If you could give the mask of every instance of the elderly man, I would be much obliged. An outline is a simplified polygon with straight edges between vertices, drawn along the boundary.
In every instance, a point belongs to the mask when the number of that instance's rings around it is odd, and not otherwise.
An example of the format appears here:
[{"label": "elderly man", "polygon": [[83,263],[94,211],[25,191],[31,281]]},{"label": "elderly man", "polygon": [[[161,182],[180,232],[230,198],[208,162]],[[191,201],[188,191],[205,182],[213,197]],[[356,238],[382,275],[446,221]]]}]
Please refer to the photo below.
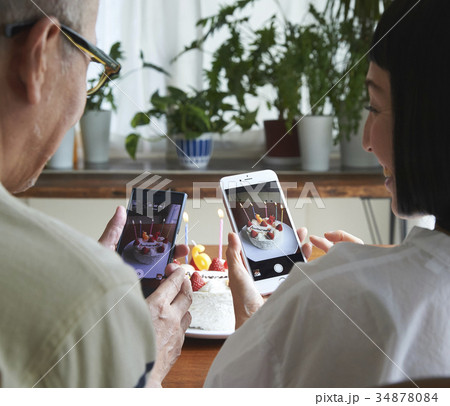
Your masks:
[{"label": "elderly man", "polygon": [[[95,41],[95,26],[98,4],[96,0],[0,0],[0,80],[2,87],[0,98],[0,221],[2,236],[0,240],[0,309],[0,387],[30,386],[73,387],[80,386],[103,387],[158,386],[178,356],[190,318],[188,311],[191,300],[190,284],[185,279],[182,271],[171,265],[167,269],[168,279],[145,301],[134,273],[110,248],[114,248],[125,222],[125,210],[119,207],[98,244],[55,220],[29,208],[11,195],[32,186],[48,160],[56,150],[64,134],[81,117],[86,99],[86,70],[93,54],[102,59],[103,53],[90,43]],[[181,257],[187,253],[186,246],[179,246],[176,255]],[[115,70],[114,61],[106,61],[107,68]]]}]

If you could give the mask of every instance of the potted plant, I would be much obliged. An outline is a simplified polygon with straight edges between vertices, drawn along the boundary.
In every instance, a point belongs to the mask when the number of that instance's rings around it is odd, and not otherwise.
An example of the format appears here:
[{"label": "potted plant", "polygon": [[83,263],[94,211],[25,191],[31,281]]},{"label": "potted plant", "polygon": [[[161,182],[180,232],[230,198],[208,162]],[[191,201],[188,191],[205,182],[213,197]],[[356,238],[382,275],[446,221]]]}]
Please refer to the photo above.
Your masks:
[{"label": "potted plant", "polygon": [[302,154],[302,169],[310,171],[325,171],[329,169],[329,157],[331,152],[333,119],[330,94],[339,79],[331,67],[335,64],[338,53],[339,37],[336,23],[326,24],[322,15],[316,10],[314,6],[310,5],[309,11],[316,21],[304,28],[301,40],[303,44],[303,82],[308,94],[309,107],[307,112],[299,122],[299,137]]},{"label": "potted plant", "polygon": [[[115,103],[113,91],[109,78],[102,87],[95,93],[87,98],[84,114],[80,120],[80,124],[85,162],[88,164],[103,164],[108,162],[109,158],[109,145],[110,127],[112,111],[116,111],[117,107]],[[111,48],[109,54],[114,60],[119,61],[123,59],[123,53],[120,42],[115,42]],[[95,84],[99,79],[93,78],[88,81],[91,84]],[[98,76],[102,75],[101,71]]]},{"label": "potted plant", "polygon": [[[202,48],[206,40],[220,30],[225,28],[229,35],[213,54],[211,68],[205,71],[208,86],[215,91],[224,91],[233,98],[232,104],[236,107],[237,115],[247,124],[255,121],[257,110],[248,109],[249,100],[259,96],[261,87],[269,88],[274,95],[266,101],[268,108],[276,110],[276,120],[267,120],[265,124],[267,157],[277,163],[298,163],[299,157],[298,139],[295,128],[287,134],[300,117],[303,54],[301,37],[303,27],[292,23],[279,13],[274,14],[260,29],[254,29],[250,23],[250,13],[247,8],[256,0],[241,0],[231,5],[221,7],[218,14],[198,21],[197,25],[206,30],[205,34],[185,48],[183,52]],[[247,15],[241,16],[247,11]]]},{"label": "potted plant", "polygon": [[[147,112],[137,112],[130,123],[133,128],[149,125],[153,119],[165,119],[167,126],[167,137],[172,144],[176,145],[177,153],[180,162],[183,167],[194,169],[206,167],[210,159],[213,145],[212,134],[217,133],[222,134],[230,124],[229,120],[224,119],[226,114],[233,111],[232,106],[225,102],[226,94],[210,90],[199,91],[192,88],[189,93],[172,86],[168,86],[166,95],[161,95],[157,90],[150,98],[151,107]],[[160,133],[152,137],[145,137],[137,131],[128,135],[126,139],[126,149],[131,157],[135,160],[139,139],[150,140],[164,136]]]}]

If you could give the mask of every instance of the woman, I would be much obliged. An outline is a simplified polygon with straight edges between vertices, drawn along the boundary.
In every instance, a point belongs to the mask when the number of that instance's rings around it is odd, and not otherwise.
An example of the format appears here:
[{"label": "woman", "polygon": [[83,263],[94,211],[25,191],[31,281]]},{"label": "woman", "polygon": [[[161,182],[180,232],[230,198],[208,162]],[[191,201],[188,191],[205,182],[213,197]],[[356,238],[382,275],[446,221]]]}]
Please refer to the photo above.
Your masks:
[{"label": "woman", "polygon": [[386,187],[392,195],[392,211],[402,217],[428,213],[436,216],[436,230],[414,228],[402,245],[390,248],[344,243],[334,246],[327,255],[306,265],[297,263],[286,282],[263,304],[240,260],[238,238],[230,234],[227,254],[238,330],[228,339],[215,361],[206,380],[206,386],[343,387],[368,387],[432,376],[450,375],[450,330],[448,326],[450,287],[450,130],[446,101],[450,88],[450,64],[441,44],[450,38],[450,3],[444,0],[395,0],[383,16],[376,30],[370,54],[371,63],[367,76],[370,104],[363,142],[364,148],[377,156],[386,177]]}]

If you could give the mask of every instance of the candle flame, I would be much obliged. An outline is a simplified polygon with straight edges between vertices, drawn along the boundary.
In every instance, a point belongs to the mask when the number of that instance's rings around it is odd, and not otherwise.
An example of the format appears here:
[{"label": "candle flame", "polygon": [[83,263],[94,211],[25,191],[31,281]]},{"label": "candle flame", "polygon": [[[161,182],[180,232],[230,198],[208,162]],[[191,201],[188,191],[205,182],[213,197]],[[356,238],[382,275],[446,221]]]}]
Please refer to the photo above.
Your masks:
[{"label": "candle flame", "polygon": [[183,221],[187,223],[189,221],[189,217],[186,211],[185,213],[184,211],[183,216]]},{"label": "candle flame", "polygon": [[218,214],[219,218],[223,218],[224,217],[224,213],[222,209],[218,209]]}]

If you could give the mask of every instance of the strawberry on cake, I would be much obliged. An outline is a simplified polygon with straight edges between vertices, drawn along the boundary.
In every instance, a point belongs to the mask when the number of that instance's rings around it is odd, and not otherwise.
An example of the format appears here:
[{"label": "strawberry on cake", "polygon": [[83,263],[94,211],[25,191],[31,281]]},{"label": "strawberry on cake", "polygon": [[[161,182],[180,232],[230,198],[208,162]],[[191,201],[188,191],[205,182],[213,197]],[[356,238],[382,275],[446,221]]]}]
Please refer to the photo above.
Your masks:
[{"label": "strawberry on cake", "polygon": [[276,220],[274,216],[270,216],[266,218],[262,218],[256,213],[256,218],[248,222],[245,230],[251,243],[258,248],[266,250],[276,248],[281,242],[283,238],[283,226],[281,222]]}]

